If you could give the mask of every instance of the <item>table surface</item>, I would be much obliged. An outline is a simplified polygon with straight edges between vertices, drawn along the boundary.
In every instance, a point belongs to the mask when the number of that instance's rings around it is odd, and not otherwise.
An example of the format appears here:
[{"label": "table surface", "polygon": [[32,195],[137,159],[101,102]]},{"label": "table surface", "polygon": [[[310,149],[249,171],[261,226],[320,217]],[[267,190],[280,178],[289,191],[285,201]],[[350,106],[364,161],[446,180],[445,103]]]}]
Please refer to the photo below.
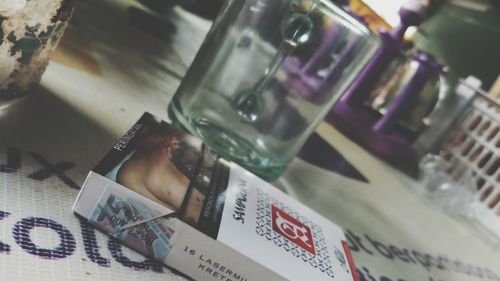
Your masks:
[{"label": "table surface", "polygon": [[[30,97],[0,114],[0,280],[186,280],[181,276],[155,264],[81,223],[71,212],[71,207],[87,173],[121,135],[122,135],[145,110],[167,120],[166,107],[210,26],[208,22],[177,8],[157,18],[147,16],[151,11],[132,0],[80,0],[77,12],[42,80],[41,84]],[[446,215],[416,193],[420,185],[377,159],[347,139],[328,124],[321,124],[317,132],[330,146],[340,152],[369,182],[355,180],[296,159],[285,173],[275,184],[346,230],[356,264],[364,280],[482,280],[500,280],[500,257],[499,240],[484,232],[475,224]]]}]

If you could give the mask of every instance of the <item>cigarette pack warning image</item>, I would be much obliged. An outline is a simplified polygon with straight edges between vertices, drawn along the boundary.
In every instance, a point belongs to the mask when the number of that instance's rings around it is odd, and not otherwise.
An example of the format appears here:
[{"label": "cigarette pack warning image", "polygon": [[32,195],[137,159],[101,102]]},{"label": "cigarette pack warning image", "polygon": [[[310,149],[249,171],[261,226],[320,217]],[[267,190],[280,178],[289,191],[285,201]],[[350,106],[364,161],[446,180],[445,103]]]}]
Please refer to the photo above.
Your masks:
[{"label": "cigarette pack warning image", "polygon": [[92,225],[140,253],[163,263],[197,280],[247,281],[256,280],[358,280],[342,229],[259,178],[235,164],[222,159],[199,139],[147,113],[111,148],[108,153],[89,174],[74,205],[74,212]]}]

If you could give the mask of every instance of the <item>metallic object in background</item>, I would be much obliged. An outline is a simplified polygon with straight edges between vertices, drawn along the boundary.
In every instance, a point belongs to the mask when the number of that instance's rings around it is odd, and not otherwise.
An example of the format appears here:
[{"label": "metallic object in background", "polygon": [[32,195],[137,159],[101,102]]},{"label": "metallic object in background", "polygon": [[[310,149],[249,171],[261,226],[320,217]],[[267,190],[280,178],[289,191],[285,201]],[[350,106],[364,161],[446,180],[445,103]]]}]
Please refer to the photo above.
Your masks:
[{"label": "metallic object in background", "polygon": [[[327,120],[336,126],[339,130],[374,154],[413,176],[418,176],[418,161],[422,154],[414,145],[436,120],[440,120],[435,116],[443,111],[444,101],[448,91],[442,77],[443,71],[443,66],[437,63],[430,55],[420,52],[416,52],[408,58],[402,56],[395,60],[374,89],[361,107],[356,107],[342,100],[337,104]],[[422,149],[425,145],[418,148]]]},{"label": "metallic object in background", "polygon": [[400,9],[401,24],[391,32],[384,30],[379,31],[383,43],[374,56],[328,115],[327,120],[350,138],[374,154],[413,176],[418,176],[418,160],[412,144],[421,132],[431,112],[435,110],[442,95],[437,86],[441,84],[439,76],[444,69],[430,55],[420,52],[415,52],[412,56],[408,56],[408,49],[412,46],[404,41],[404,34],[409,27],[420,24],[424,20],[425,10],[419,1],[411,1]]},{"label": "metallic object in background", "polygon": [[404,35],[409,27],[421,25],[425,18],[425,8],[419,0],[410,1],[400,9],[400,25],[390,32],[384,29],[379,31],[382,42],[382,45],[367,66],[342,98],[342,101],[354,108],[362,107],[375,85],[380,79],[391,63],[411,46],[404,41]]},{"label": "metallic object in background", "polygon": [[432,113],[436,111],[440,101],[444,99],[446,95],[447,89],[442,75],[444,71],[443,66],[437,63],[432,56],[422,52],[416,52],[405,62],[390,75],[385,77],[392,77],[387,81],[381,80],[380,87],[376,87],[372,94],[374,98],[371,107],[376,110],[384,116],[373,126],[375,130],[381,132],[388,132],[393,128],[397,126],[411,140],[418,136],[422,129],[431,122],[430,117]]}]

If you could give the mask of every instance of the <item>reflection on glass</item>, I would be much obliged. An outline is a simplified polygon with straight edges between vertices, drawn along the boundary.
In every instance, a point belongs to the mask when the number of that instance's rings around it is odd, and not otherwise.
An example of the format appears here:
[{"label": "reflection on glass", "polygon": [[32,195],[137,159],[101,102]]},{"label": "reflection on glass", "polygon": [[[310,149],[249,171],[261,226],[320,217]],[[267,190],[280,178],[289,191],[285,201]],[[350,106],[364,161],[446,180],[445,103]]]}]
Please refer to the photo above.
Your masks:
[{"label": "reflection on glass", "polygon": [[273,180],[281,174],[317,125],[362,69],[380,45],[378,38],[363,25],[344,11],[327,1],[315,0],[233,0],[228,3],[218,18],[169,106],[170,117],[191,132],[203,138],[206,143],[226,158],[234,161],[267,180]]}]

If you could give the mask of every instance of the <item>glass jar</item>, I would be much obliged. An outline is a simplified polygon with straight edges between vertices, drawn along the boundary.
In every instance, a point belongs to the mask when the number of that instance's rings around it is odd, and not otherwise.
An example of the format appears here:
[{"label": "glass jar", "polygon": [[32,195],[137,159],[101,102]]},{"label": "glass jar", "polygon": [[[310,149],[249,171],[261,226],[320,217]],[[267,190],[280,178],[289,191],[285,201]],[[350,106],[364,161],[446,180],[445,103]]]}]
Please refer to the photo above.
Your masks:
[{"label": "glass jar", "polygon": [[237,163],[266,180],[273,180],[280,176],[305,142],[308,137],[379,47],[380,41],[366,26],[342,9],[325,0],[233,0],[227,2],[216,19],[194,61],[169,106],[169,118],[192,133],[199,136],[211,147],[224,157]]}]

